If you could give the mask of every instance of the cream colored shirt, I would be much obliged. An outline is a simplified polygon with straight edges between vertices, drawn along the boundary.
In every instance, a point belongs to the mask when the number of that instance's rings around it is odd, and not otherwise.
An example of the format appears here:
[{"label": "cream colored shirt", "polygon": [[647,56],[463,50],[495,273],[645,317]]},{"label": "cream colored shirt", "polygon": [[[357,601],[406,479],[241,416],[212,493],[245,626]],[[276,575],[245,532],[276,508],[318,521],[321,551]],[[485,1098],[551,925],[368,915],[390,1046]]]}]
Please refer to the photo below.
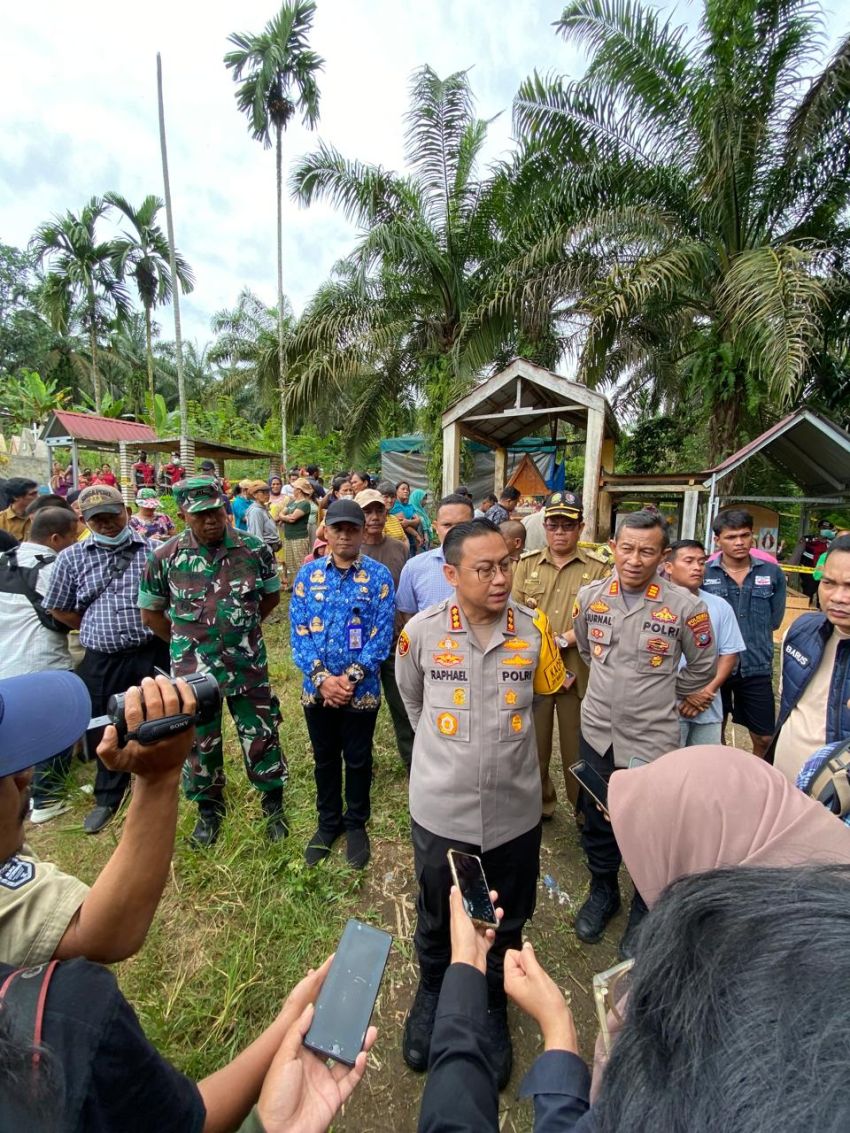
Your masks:
[{"label": "cream colored shirt", "polygon": [[90,889],[83,882],[62,872],[53,863],[40,861],[25,843],[21,850],[0,865],[0,961],[14,966],[32,966],[49,961],[73,918]]},{"label": "cream colored shirt", "polygon": [[828,639],[820,662],[808,682],[802,696],[791,712],[781,729],[774,754],[774,764],[793,785],[797,777],[804,764],[815,751],[826,743],[826,722],[829,691],[838,644],[849,636],[833,626],[833,631]]}]

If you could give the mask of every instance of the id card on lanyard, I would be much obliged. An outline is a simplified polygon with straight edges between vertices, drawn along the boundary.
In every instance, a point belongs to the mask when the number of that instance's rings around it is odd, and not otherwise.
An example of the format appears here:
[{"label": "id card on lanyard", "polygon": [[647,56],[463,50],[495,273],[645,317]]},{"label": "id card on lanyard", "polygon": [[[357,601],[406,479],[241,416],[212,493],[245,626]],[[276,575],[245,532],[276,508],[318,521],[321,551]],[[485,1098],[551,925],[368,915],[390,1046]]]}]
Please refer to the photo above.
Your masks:
[{"label": "id card on lanyard", "polygon": [[348,650],[352,652],[358,652],[362,650],[363,646],[363,628],[359,608],[355,607],[352,611],[352,614],[347,626],[347,638]]}]

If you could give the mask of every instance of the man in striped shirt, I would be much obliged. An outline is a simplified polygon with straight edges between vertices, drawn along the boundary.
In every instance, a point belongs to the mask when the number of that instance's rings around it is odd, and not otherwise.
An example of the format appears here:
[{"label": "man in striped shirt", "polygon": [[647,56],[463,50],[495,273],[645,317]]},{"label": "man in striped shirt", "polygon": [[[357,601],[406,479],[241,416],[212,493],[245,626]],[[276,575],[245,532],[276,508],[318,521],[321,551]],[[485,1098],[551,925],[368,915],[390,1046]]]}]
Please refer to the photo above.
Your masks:
[{"label": "man in striped shirt", "polygon": [[[139,585],[149,543],[129,528],[129,516],[119,490],[107,485],[94,485],[81,491],[79,503],[82,516],[91,531],[91,537],[62,551],[57,558],[43,604],[57,620],[80,632],[80,641],[87,651],[78,672],[89,690],[94,715],[105,713],[109,697],[139,683],[146,676],[153,676],[157,667],[169,672],[169,647],[143,625],[137,603]],[[112,771],[98,758],[94,792],[95,805],[84,821],[85,832],[99,833],[115,814],[125,794],[130,778],[126,772]],[[102,728],[87,732],[87,748],[93,753],[104,734]]]}]

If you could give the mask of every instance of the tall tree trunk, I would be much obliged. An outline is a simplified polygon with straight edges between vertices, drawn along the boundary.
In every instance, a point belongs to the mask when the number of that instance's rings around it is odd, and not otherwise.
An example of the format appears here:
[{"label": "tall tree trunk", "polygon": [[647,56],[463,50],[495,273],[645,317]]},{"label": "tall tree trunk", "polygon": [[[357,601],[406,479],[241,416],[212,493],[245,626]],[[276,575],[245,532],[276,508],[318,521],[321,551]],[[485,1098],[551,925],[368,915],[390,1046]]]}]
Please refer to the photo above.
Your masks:
[{"label": "tall tree trunk", "polygon": [[151,311],[149,306],[146,303],[144,308],[145,318],[146,346],[147,375],[148,381],[148,391],[150,399],[151,413],[153,416],[155,400],[155,390],[154,371],[152,351],[152,338]]},{"label": "tall tree trunk", "polygon": [[276,142],[277,229],[277,289],[279,386],[281,417],[281,435],[282,471],[285,476],[288,468],[286,402],[286,370],[284,340],[284,320],[282,222],[282,126],[278,124]]},{"label": "tall tree trunk", "polygon": [[176,267],[174,230],[168,169],[163,97],[161,56],[157,52],[157,80],[159,123],[168,242],[169,248],[169,263],[173,286],[172,294],[175,331],[175,346],[181,433],[181,457],[185,459],[184,449],[188,441],[188,413],[183,365],[182,336],[179,302],[179,283]]},{"label": "tall tree trunk", "polygon": [[100,415],[102,408],[102,392],[99,372],[97,362],[97,340],[95,320],[96,316],[94,299],[90,294],[89,301],[89,327],[91,362],[91,372],[96,414]]}]

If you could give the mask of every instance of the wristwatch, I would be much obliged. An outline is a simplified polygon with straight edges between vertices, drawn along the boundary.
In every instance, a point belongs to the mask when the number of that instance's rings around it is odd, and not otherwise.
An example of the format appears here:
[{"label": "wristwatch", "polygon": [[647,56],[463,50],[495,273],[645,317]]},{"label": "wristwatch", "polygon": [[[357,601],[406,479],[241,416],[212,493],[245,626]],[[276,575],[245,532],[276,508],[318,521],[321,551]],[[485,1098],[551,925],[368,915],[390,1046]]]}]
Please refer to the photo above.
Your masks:
[{"label": "wristwatch", "polygon": [[351,682],[357,683],[363,680],[365,676],[365,669],[358,663],[354,663],[345,670],[345,674]]}]

